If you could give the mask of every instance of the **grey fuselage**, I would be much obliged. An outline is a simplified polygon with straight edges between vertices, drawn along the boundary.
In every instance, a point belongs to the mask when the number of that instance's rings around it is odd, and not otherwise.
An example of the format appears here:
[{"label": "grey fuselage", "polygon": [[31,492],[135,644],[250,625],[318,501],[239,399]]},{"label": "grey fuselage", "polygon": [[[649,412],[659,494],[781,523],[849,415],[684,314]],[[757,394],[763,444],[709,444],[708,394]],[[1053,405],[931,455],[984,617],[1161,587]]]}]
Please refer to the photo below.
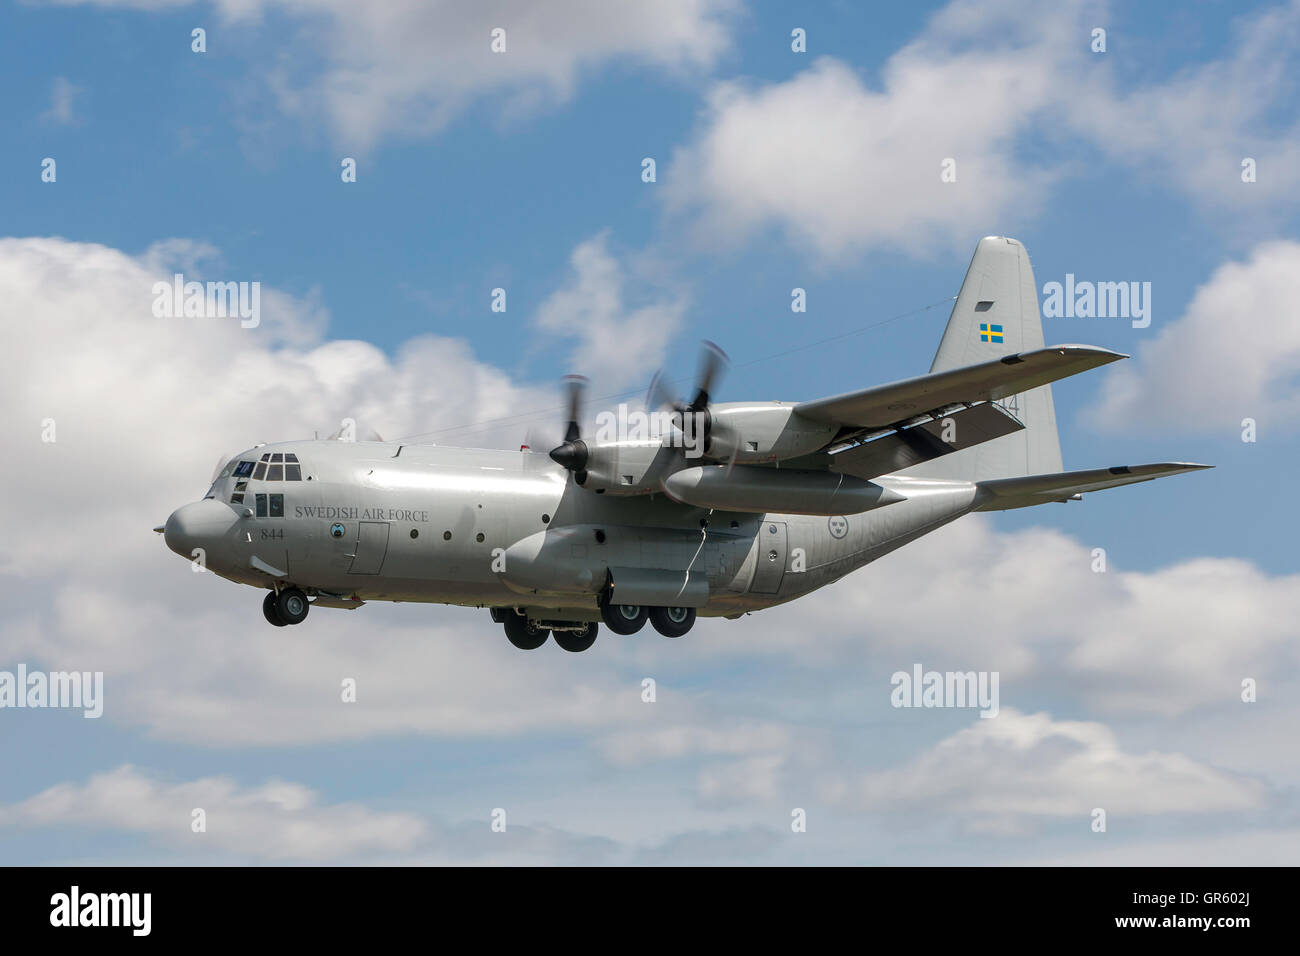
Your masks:
[{"label": "grey fuselage", "polygon": [[[318,440],[261,445],[232,459],[203,500],[180,508],[164,529],[171,549],[232,581],[263,588],[293,584],[326,601],[397,601],[522,608],[539,616],[577,620],[598,620],[598,597],[611,569],[650,569],[708,585],[698,611],[703,616],[733,616],[783,603],[821,587],[975,508],[978,492],[974,482],[886,476],[876,480],[903,498],[867,512],[835,517],[715,511],[678,503],[663,495],[617,496],[584,489],[544,454],[412,444]],[[260,480],[230,471],[275,454],[297,457],[300,480]]]}]

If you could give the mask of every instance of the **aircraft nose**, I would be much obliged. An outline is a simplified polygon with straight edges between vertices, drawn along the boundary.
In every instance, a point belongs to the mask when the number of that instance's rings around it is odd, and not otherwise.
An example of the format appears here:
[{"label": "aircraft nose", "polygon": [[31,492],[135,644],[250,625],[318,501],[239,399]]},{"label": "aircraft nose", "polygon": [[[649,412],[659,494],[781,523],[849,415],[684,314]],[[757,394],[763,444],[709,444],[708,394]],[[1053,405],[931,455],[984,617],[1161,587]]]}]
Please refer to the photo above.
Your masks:
[{"label": "aircraft nose", "polygon": [[204,499],[181,506],[169,516],[164,526],[164,539],[170,549],[187,559],[191,559],[195,548],[209,548],[218,543],[238,518],[237,514],[225,503],[212,499]]}]

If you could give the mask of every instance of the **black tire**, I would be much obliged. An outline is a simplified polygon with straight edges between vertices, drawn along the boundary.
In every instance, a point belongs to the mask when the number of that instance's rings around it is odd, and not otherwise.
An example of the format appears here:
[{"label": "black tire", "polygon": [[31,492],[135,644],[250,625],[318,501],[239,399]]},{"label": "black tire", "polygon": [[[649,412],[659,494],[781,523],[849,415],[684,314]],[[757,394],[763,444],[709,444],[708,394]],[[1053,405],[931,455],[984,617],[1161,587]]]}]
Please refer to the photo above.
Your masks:
[{"label": "black tire", "polygon": [[691,630],[698,614],[694,608],[671,607],[656,607],[649,610],[649,618],[654,628],[662,635],[672,638],[683,636]]},{"label": "black tire", "polygon": [[276,610],[281,620],[287,625],[295,625],[301,623],[307,616],[310,606],[307,596],[303,591],[297,588],[292,587],[281,590],[276,601]]},{"label": "black tire", "polygon": [[510,611],[503,624],[506,635],[512,645],[522,650],[535,650],[544,644],[550,632],[545,628],[537,627],[522,616]]},{"label": "black tire", "polygon": [[286,626],[285,622],[280,617],[277,608],[277,596],[276,591],[268,591],[263,603],[263,612],[266,619],[269,623],[277,627],[282,627]]},{"label": "black tire", "polygon": [[615,633],[622,635],[630,635],[639,631],[645,625],[648,615],[647,609],[641,606],[609,604],[602,604],[601,609],[602,619],[608,628]]},{"label": "black tire", "polygon": [[599,630],[598,625],[594,622],[590,622],[584,631],[576,632],[554,631],[553,636],[556,643],[564,650],[571,653],[580,653],[590,648],[595,641]]}]

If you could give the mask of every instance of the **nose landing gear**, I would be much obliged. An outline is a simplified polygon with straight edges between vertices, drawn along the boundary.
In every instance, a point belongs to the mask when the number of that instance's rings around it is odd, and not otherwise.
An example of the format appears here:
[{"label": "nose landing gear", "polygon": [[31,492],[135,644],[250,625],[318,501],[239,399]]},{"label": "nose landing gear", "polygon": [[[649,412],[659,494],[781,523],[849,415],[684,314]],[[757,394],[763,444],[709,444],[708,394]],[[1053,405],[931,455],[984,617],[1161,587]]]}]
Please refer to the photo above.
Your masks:
[{"label": "nose landing gear", "polygon": [[310,606],[307,596],[300,588],[290,587],[277,592],[273,590],[268,592],[263,602],[263,614],[267,621],[273,625],[279,627],[300,624],[307,616]]}]

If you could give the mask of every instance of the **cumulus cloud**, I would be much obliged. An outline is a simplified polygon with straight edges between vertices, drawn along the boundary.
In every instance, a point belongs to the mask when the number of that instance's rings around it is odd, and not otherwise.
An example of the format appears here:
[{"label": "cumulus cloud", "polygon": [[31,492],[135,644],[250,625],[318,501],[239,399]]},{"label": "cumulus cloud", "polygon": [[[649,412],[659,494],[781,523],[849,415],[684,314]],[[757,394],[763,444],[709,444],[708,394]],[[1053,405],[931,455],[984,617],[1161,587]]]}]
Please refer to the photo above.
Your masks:
[{"label": "cumulus cloud", "polygon": [[[224,775],[171,783],[158,775],[128,764],[94,775],[80,783],[61,783],[10,805],[0,805],[0,828],[96,828],[133,834],[160,851],[190,862],[252,862],[312,864],[346,862],[416,865],[473,864],[518,865],[604,864],[629,849],[607,838],[507,818],[506,832],[492,832],[489,817],[449,824],[422,813],[373,809],[356,802],[326,803],[316,791],[297,783],[277,779],[247,787]],[[203,810],[204,831],[193,830],[195,809]]]},{"label": "cumulus cloud", "polygon": [[[240,36],[264,18],[284,19],[292,31],[286,39],[277,30],[275,63],[263,72],[264,89],[282,112],[328,123],[339,140],[354,148],[367,148],[383,135],[416,136],[437,132],[460,113],[488,95],[504,98],[507,115],[570,100],[584,74],[617,63],[678,75],[707,69],[728,46],[728,27],[738,0],[664,0],[651,4],[612,4],[599,0],[555,0],[541,5],[524,0],[491,0],[470,4],[444,0],[396,0],[358,5],[347,0],[217,0],[215,5],[231,28],[223,32],[230,45],[253,42]],[[165,11],[185,4],[186,0],[47,0],[53,4]],[[505,30],[505,52],[492,52],[492,32]]]},{"label": "cumulus cloud", "polygon": [[[209,777],[181,783],[168,783],[127,764],[111,771],[95,774],[82,784],[59,784],[10,806],[0,806],[0,826],[94,826],[145,834],[173,847],[198,844],[206,850],[233,854],[254,860],[315,862],[377,852],[392,853],[411,850],[427,836],[427,823],[411,814],[373,811],[354,803],[322,805],[314,792],[298,784],[274,780],[255,787],[241,787],[229,777]],[[194,809],[204,810],[206,831],[198,834],[192,830]]]},{"label": "cumulus cloud", "polygon": [[1209,431],[1231,436],[1240,428],[1243,417],[1254,418],[1262,429],[1293,429],[1300,420],[1300,389],[1294,377],[1300,358],[1300,242],[1276,241],[1257,245],[1244,261],[1224,263],[1196,292],[1183,315],[1165,326],[1153,340],[1139,347],[1135,360],[1109,369],[1101,391],[1100,402],[1088,415],[1094,425],[1114,430],[1162,428],[1171,431]]},{"label": "cumulus cloud", "polygon": [[570,257],[571,275],[567,283],[549,296],[539,307],[534,323],[543,331],[578,340],[571,360],[573,368],[597,382],[616,387],[638,384],[661,363],[664,351],[681,322],[688,302],[683,294],[669,295],[658,294],[650,301],[636,305],[628,301],[643,278],[620,262],[609,250],[608,233],[602,233],[577,245]]},{"label": "cumulus cloud", "polygon": [[[1052,183],[1086,169],[1075,157],[1095,154],[1178,188],[1207,209],[1250,214],[1294,206],[1300,175],[1300,124],[1276,119],[1293,99],[1300,3],[1293,2],[1247,19],[1224,57],[1165,78],[1127,86],[1117,78],[1112,54],[1091,54],[1088,38],[1105,9],[1082,0],[1045,6],[1021,0],[955,0],[931,18],[916,39],[888,58],[875,85],[838,60],[824,56],[788,80],[767,84],[727,81],[715,85],[694,138],[676,153],[663,180],[670,210],[691,220],[708,240],[744,241],[763,229],[775,229],[822,261],[842,261],[868,248],[899,247],[917,254],[992,231],[990,224],[1036,214]],[[1242,183],[1240,162],[1248,154],[1269,171],[1253,184]],[[955,161],[955,182],[941,181],[942,163]]]},{"label": "cumulus cloud", "polygon": [[1094,807],[1116,816],[1246,810],[1263,806],[1270,795],[1261,782],[1205,766],[1179,753],[1125,753],[1110,728],[1094,722],[1052,720],[1046,713],[1026,714],[1009,707],[992,720],[979,720],[901,766],[830,785],[831,797],[862,809],[964,818],[977,828],[1001,831],[1033,818],[1074,817],[1086,822]]},{"label": "cumulus cloud", "polygon": [[[968,516],[820,592],[816,598],[779,607],[745,619],[747,627],[724,627],[707,649],[714,654],[777,654],[810,667],[829,666],[847,652],[868,655],[882,696],[889,694],[889,675],[919,662],[928,669],[998,671],[1002,676],[1002,702],[1014,705],[1016,686],[1064,694],[1111,713],[1176,715],[1237,700],[1242,676],[1258,674],[1293,683],[1300,672],[1294,622],[1300,614],[1300,575],[1272,575],[1240,559],[1196,558],[1151,571],[1124,570],[1121,556],[1111,550],[1107,573],[1094,573],[1092,545],[1043,527],[1002,533],[984,516]],[[1119,489],[1094,495],[1071,507],[1105,508],[1108,498],[1142,491]],[[926,600],[898,600],[898,595],[927,595]],[[991,573],[991,569],[1014,569],[1014,573]]]}]

